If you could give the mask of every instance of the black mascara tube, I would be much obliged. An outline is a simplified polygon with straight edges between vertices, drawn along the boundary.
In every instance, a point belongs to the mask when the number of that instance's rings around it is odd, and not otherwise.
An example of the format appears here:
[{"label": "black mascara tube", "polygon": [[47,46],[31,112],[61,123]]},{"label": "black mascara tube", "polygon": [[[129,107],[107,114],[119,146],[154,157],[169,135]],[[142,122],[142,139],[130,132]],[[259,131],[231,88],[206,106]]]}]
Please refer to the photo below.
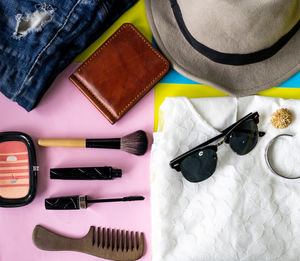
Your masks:
[{"label": "black mascara tube", "polygon": [[54,168],[50,169],[50,178],[53,179],[75,180],[110,180],[114,178],[117,178],[122,176],[122,170],[120,169],[115,169],[111,167],[107,166],[103,167],[91,167],[63,168]]}]

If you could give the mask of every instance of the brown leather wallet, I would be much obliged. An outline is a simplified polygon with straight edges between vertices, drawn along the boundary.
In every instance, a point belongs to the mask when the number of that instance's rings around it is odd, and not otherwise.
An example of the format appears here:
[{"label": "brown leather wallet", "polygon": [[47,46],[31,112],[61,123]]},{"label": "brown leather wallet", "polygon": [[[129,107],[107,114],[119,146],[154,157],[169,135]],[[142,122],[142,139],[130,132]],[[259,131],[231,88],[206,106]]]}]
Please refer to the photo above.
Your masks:
[{"label": "brown leather wallet", "polygon": [[75,85],[96,107],[113,125],[118,120],[150,90],[169,70],[169,63],[150,43],[132,24],[125,23],[121,26],[111,37],[88,58],[69,78]]}]

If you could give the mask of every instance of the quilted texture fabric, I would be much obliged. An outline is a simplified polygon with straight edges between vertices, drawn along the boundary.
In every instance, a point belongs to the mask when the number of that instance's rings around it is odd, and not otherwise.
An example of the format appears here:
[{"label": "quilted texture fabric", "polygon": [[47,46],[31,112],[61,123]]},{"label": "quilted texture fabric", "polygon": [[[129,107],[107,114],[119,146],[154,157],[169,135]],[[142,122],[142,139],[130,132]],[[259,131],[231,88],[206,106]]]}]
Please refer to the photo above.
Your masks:
[{"label": "quilted texture fabric", "polygon": [[[300,101],[256,96],[233,98],[229,97],[215,98],[188,99],[183,97],[179,98],[166,98],[160,108],[160,116],[159,131],[154,134],[154,141],[151,154],[151,171],[153,175],[153,180],[151,188],[153,261],[192,261],[277,260],[291,261],[300,259],[300,180],[287,180],[275,175],[268,169],[264,157],[266,146],[271,139],[281,133],[294,134],[293,138],[285,140],[280,147],[276,147],[276,153],[272,153],[274,163],[283,171],[288,171],[291,175],[296,174],[300,164],[299,154],[300,148]],[[231,151],[230,146],[224,144],[218,148],[218,158],[217,169],[211,178],[199,183],[191,183],[185,180],[182,175],[169,167],[169,161],[186,151],[214,136],[231,124],[250,112],[258,111],[260,115],[259,130],[267,132],[265,136],[260,138],[255,148],[248,155],[240,156]],[[282,107],[289,108],[293,112],[294,121],[287,129],[281,130],[275,129],[270,122],[270,117],[273,112]]]}]

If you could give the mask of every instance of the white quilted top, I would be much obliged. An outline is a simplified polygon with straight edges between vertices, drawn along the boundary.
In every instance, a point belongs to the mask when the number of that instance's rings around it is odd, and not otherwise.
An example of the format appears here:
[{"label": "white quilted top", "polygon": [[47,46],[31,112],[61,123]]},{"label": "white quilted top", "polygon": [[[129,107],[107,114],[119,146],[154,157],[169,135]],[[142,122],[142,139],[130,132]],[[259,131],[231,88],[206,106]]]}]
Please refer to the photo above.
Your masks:
[{"label": "white quilted top", "polygon": [[[151,171],[153,175],[153,180],[151,188],[153,261],[195,261],[274,260],[280,260],[289,261],[300,260],[300,180],[287,180],[273,174],[268,168],[265,162],[264,155],[267,143],[274,137],[281,133],[295,134],[294,138],[287,137],[275,143],[272,154],[274,166],[284,174],[299,175],[300,167],[300,101],[256,96],[251,97],[235,98],[230,97],[189,99],[183,97],[177,98],[166,98],[160,108],[160,116],[159,131],[154,134],[154,143],[152,147],[151,164]],[[216,135],[222,130],[250,112],[259,111],[260,119],[259,130],[267,132],[265,136],[260,138],[255,148],[248,155],[240,156],[234,153],[226,143],[218,147],[218,160],[217,169],[211,178],[199,183],[191,183],[185,180],[180,172],[175,171],[169,167],[169,161],[177,156]],[[279,108],[287,108],[291,110],[295,119],[288,129],[281,130],[275,129],[270,123],[270,115]]]}]

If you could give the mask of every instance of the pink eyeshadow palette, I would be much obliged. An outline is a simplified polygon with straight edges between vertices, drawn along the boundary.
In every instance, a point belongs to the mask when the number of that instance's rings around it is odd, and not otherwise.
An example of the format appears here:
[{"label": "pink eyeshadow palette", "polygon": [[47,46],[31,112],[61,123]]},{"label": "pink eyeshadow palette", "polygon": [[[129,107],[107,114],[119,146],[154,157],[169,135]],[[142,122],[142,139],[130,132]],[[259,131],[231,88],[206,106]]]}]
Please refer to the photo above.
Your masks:
[{"label": "pink eyeshadow palette", "polygon": [[32,201],[35,195],[36,189],[36,180],[37,172],[36,159],[34,145],[30,137],[24,133],[16,132],[2,132],[0,135],[0,207],[14,207],[26,205]]}]

